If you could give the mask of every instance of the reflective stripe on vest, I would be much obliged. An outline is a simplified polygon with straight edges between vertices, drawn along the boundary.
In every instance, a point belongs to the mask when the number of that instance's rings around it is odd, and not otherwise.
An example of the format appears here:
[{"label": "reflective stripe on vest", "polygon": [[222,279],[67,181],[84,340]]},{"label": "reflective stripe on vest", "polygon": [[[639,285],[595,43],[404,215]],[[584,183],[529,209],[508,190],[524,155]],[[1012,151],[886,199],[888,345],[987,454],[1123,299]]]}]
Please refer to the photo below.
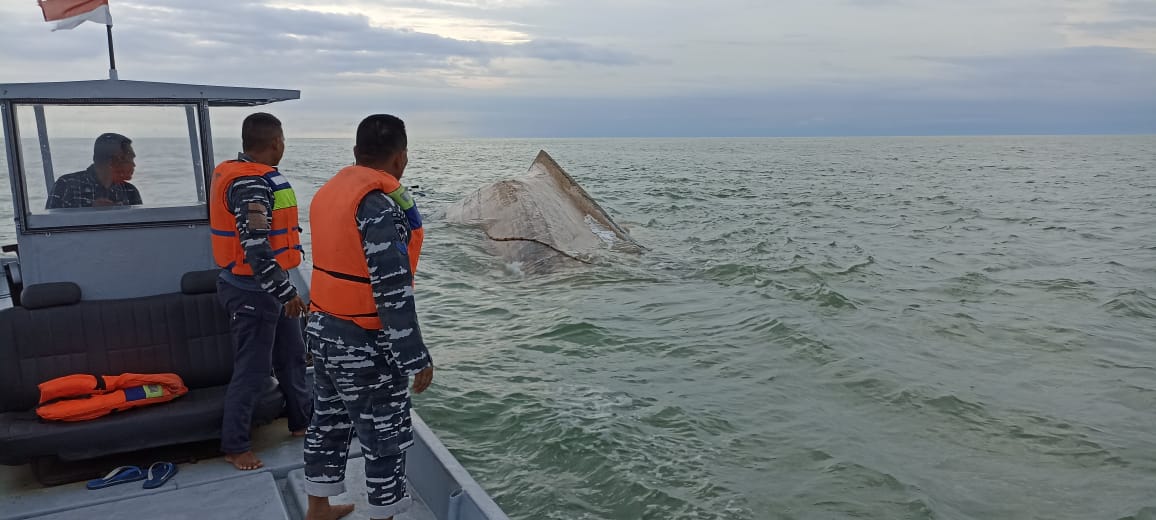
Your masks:
[{"label": "reflective stripe on vest", "polygon": [[80,421],[94,419],[118,411],[170,401],[189,392],[177,374],[140,374],[126,373],[118,376],[71,375],[58,378],[39,384],[40,402],[36,412],[42,419],[60,421]]},{"label": "reflective stripe on vest", "polygon": [[302,253],[296,196],[288,180],[279,172],[266,165],[241,161],[225,161],[215,169],[211,187],[210,214],[211,239],[214,258],[218,266],[239,275],[252,276],[252,268],[244,261],[244,250],[237,235],[235,216],[228,205],[227,192],[232,183],[242,177],[261,177],[273,192],[272,220],[267,238],[278,263],[284,270],[296,267],[302,262]]},{"label": "reflective stripe on vest", "polygon": [[361,234],[356,225],[357,210],[365,196],[374,191],[381,191],[394,200],[405,213],[411,230],[408,243],[391,244],[408,255],[411,273],[416,273],[424,236],[420,214],[409,192],[391,175],[370,168],[354,165],[343,169],[318,190],[310,205],[310,221],[313,231],[313,270],[310,287],[311,309],[353,322],[368,331],[382,328],[374,300]]}]

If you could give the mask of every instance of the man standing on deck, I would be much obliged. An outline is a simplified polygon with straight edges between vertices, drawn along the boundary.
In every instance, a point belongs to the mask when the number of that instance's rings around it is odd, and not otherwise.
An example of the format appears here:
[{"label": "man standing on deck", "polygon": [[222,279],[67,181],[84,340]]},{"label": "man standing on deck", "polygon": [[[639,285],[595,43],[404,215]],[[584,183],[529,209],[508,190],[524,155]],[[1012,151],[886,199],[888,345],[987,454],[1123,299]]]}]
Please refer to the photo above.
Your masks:
[{"label": "man standing on deck", "polygon": [[354,431],[363,447],[370,519],[388,519],[407,510],[412,502],[406,491],[405,450],[413,443],[408,378],[414,377],[413,392],[420,393],[430,385],[433,375],[432,360],[421,336],[414,304],[413,282],[423,237],[420,216],[411,197],[399,183],[407,164],[407,140],[404,123],[392,115],[367,116],[358,126],[354,151],[356,164],[342,169],[316,193],[309,211],[313,233],[314,266],[306,340],[314,361],[315,412],[305,441],[305,490],[310,497],[306,520],[334,520],[352,512],[353,505],[330,506],[328,498],[345,492],[344,478],[350,439]]},{"label": "man standing on deck", "polygon": [[291,186],[276,168],[283,156],[285,145],[281,122],[271,114],[255,113],[245,119],[242,126],[242,153],[234,160],[223,162],[216,167],[211,185],[210,218],[213,254],[221,272],[217,283],[218,297],[231,317],[231,328],[235,355],[233,374],[225,396],[221,446],[227,460],[240,470],[254,470],[263,465],[252,451],[250,432],[254,407],[271,373],[275,374],[285,398],[289,429],[294,436],[303,436],[310,420],[312,404],[306,379],[304,344],[301,331],[301,319],[306,313],[306,305],[289,279],[287,270],[296,268],[302,261],[296,198]]}]

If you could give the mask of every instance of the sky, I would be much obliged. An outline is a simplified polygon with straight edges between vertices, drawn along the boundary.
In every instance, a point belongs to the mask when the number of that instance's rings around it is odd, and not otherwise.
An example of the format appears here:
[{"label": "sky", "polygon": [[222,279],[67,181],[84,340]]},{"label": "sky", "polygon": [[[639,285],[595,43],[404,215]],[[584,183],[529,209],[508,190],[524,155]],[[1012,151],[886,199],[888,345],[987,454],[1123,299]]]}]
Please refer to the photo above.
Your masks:
[{"label": "sky", "polygon": [[[393,113],[406,119],[411,135],[435,137],[581,137],[788,136],[1156,133],[1156,0],[381,0],[111,0],[119,77],[127,79],[299,89],[302,99],[266,107],[285,121],[288,134],[304,137],[348,136],[369,113]],[[0,0],[0,83],[94,79],[108,77],[104,28],[90,22],[70,31],[51,32],[34,0]],[[235,120],[245,114],[225,113],[216,122]]]}]

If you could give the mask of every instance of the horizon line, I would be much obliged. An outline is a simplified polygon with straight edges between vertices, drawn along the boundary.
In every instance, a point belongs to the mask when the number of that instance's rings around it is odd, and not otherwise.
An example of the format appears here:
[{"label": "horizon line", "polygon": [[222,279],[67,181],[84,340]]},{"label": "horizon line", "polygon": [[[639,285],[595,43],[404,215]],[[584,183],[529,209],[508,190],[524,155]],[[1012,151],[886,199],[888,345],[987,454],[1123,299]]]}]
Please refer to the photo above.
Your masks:
[{"label": "horizon line", "polygon": [[[887,138],[968,138],[991,137],[1156,137],[1156,132],[1124,132],[1114,133],[1072,133],[1068,132],[1052,133],[962,133],[894,134],[812,134],[790,135],[693,135],[675,136],[653,135],[581,135],[567,136],[563,135],[539,136],[512,135],[506,136],[464,136],[434,135],[430,136],[410,135],[410,139],[431,140],[490,140],[513,139],[523,140],[538,139],[553,140],[660,139],[820,139]],[[288,138],[288,142],[295,139],[326,140],[352,140],[355,136],[308,135]],[[176,135],[174,136],[153,136],[133,138],[133,141],[155,139],[187,139],[189,135]],[[93,139],[93,136],[58,136],[51,139]],[[240,135],[220,137],[218,133],[212,140],[233,140],[240,139]],[[37,141],[38,137],[22,137],[22,141],[28,140]],[[4,137],[0,137],[0,142],[4,141]]]}]

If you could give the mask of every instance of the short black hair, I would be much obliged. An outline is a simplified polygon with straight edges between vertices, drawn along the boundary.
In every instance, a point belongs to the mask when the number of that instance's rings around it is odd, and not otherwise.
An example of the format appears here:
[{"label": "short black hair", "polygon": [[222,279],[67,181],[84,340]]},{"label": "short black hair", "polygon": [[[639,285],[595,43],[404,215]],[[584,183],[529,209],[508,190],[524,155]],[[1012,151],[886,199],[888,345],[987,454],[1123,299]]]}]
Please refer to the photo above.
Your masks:
[{"label": "short black hair", "polygon": [[386,160],[407,148],[407,138],[404,122],[396,116],[385,114],[373,114],[362,120],[357,129],[356,139],[357,157],[357,162],[373,162]]},{"label": "short black hair", "polygon": [[247,151],[260,151],[272,146],[275,140],[282,133],[282,122],[270,113],[259,112],[250,115],[245,118],[242,125],[242,150]]},{"label": "short black hair", "polygon": [[112,133],[104,133],[97,137],[94,144],[93,155],[93,163],[99,165],[107,164],[117,158],[130,153],[132,140],[120,134]]}]

